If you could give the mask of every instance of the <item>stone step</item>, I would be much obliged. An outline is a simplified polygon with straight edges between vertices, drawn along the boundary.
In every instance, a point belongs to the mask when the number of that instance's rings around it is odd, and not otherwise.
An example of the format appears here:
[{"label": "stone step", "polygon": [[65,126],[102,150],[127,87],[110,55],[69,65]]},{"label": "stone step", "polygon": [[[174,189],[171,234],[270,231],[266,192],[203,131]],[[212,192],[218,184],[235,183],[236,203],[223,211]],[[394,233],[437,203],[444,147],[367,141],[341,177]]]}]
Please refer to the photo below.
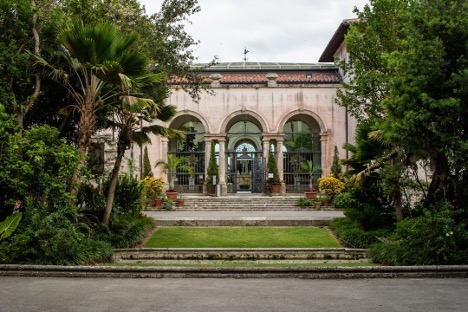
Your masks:
[{"label": "stone step", "polygon": [[120,249],[114,250],[113,261],[138,260],[144,261],[157,260],[227,260],[231,261],[240,260],[332,260],[358,260],[367,258],[367,249],[337,248],[257,248],[253,249],[247,248],[201,248],[197,249],[187,248],[179,248],[175,249],[165,248],[141,248],[139,249]]},{"label": "stone step", "polygon": [[[335,210],[334,206],[323,206],[303,207],[297,206],[297,201],[303,196],[271,196],[251,195],[249,196],[226,196],[222,197],[200,196],[187,196],[184,198],[185,202],[183,207],[178,207],[174,206],[173,209],[178,210],[211,211],[289,211],[293,211],[306,209],[321,210]],[[146,210],[155,210],[156,208],[149,205]]]}]

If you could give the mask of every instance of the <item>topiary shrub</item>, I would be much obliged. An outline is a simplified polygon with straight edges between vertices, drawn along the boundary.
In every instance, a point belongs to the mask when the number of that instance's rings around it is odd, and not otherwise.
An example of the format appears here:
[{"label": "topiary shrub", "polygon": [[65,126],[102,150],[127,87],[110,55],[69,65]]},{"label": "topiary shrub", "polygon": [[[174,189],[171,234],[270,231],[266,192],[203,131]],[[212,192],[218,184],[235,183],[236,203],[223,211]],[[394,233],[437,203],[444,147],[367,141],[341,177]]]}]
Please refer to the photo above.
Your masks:
[{"label": "topiary shrub", "polygon": [[215,143],[213,141],[211,142],[210,157],[207,170],[206,185],[209,191],[210,192],[214,192],[214,186],[212,178],[214,175],[216,178],[216,183],[220,182],[219,181],[219,169],[218,165],[216,161],[215,147]]},{"label": "topiary shrub", "polygon": [[278,169],[276,161],[273,153],[270,147],[269,151],[269,155],[268,158],[267,167],[268,173],[273,173],[273,177],[268,179],[268,183],[274,185],[279,185],[281,184],[281,180],[280,178]]}]

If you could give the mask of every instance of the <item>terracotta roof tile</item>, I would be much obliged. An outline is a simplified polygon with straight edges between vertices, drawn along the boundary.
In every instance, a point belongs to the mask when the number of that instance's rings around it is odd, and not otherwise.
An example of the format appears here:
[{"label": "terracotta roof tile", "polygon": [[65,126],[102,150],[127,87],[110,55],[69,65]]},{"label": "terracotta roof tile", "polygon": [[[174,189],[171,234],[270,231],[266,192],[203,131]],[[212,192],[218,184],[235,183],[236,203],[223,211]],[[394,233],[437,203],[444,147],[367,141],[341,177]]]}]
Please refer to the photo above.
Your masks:
[{"label": "terracotta roof tile", "polygon": [[[315,73],[317,72],[308,73],[304,72],[298,73],[284,73],[278,72],[277,83],[281,84],[292,83],[340,83],[341,80],[338,74],[334,72],[323,72]],[[242,73],[221,73],[221,79],[218,80],[222,84],[267,84],[269,80],[265,77],[267,73],[251,73],[246,72]],[[210,74],[206,73],[201,73],[200,76],[206,78],[206,82],[211,82]]]}]

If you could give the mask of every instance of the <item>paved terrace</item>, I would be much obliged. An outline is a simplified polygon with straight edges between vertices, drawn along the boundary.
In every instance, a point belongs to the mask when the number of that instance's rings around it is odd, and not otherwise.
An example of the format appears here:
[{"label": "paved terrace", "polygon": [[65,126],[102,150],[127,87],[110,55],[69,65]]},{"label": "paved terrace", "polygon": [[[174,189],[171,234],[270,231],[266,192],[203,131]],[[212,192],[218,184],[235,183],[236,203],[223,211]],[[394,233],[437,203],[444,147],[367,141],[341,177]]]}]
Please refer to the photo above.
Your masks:
[{"label": "paved terrace", "polygon": [[145,211],[144,213],[149,217],[156,219],[159,226],[169,226],[173,225],[186,226],[327,226],[332,219],[344,216],[342,211],[316,211],[308,209],[294,211],[189,211],[191,210],[165,211],[161,210],[155,211]]}]

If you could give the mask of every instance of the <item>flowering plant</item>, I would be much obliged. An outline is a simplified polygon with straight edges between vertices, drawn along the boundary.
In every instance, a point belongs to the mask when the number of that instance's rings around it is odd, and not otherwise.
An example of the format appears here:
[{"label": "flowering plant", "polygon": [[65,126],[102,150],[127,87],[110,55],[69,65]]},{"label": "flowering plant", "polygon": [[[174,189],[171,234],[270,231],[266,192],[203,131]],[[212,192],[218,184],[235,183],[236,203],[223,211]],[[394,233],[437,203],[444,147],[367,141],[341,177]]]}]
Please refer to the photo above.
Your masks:
[{"label": "flowering plant", "polygon": [[145,177],[145,178],[141,180],[141,182],[146,192],[148,198],[153,199],[159,198],[162,196],[162,192],[164,184],[163,178]]},{"label": "flowering plant", "polygon": [[319,191],[325,193],[332,198],[336,195],[342,193],[344,189],[344,183],[333,176],[333,174],[330,174],[326,177],[320,178],[318,179],[319,185]]}]

